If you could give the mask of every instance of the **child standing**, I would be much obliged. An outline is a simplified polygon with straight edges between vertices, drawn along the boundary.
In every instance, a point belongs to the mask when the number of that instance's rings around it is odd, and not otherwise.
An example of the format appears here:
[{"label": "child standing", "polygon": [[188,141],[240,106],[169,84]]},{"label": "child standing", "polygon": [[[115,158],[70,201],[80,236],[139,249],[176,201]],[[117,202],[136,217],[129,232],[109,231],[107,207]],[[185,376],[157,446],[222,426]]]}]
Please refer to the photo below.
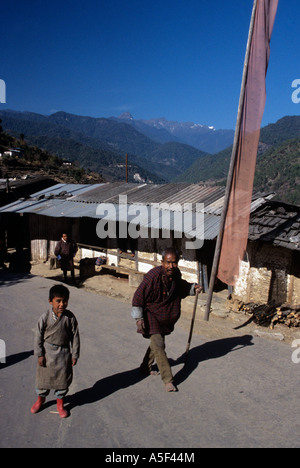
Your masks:
[{"label": "child standing", "polygon": [[50,289],[49,296],[49,302],[52,308],[42,315],[38,321],[35,339],[35,353],[38,357],[38,361],[36,377],[36,392],[39,398],[30,410],[33,414],[38,412],[45,401],[46,397],[49,393],[50,389],[54,389],[57,400],[57,408],[61,418],[66,418],[68,414],[63,405],[63,400],[73,379],[73,371],[72,367],[76,365],[80,351],[80,341],[78,324],[74,314],[67,309],[70,294],[68,289],[62,285],[55,285]]}]

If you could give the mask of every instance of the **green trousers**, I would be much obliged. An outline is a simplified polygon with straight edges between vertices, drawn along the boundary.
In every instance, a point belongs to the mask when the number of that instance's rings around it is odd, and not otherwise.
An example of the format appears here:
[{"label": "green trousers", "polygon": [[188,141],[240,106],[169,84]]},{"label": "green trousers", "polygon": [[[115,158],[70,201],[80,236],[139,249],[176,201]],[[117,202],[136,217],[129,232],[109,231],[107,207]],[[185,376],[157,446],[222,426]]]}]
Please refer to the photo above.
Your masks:
[{"label": "green trousers", "polygon": [[162,381],[166,384],[172,382],[173,382],[174,378],[171,369],[165,350],[165,336],[160,334],[156,334],[150,336],[150,346],[147,351],[143,360],[141,367],[142,371],[146,373],[150,373],[152,369],[154,362],[156,362],[158,368],[161,376]]}]

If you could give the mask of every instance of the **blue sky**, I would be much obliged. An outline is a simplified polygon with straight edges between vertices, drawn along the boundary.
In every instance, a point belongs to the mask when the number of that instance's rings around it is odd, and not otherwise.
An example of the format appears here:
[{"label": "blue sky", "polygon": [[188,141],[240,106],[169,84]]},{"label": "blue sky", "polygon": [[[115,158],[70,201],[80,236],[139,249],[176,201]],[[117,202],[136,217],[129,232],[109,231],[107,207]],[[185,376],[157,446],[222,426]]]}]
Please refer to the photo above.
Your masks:
[{"label": "blue sky", "polygon": [[[60,110],[76,114],[97,117],[117,116],[124,112],[131,112],[136,119],[149,119],[163,116],[169,120],[188,121],[223,128],[235,128],[243,65],[253,0],[159,0],[59,0],[11,0],[1,4],[1,24],[0,77],[6,84],[6,103],[1,103],[0,108],[49,114]],[[280,0],[271,45],[271,55],[267,79],[267,101],[262,125],[274,122],[285,115],[300,115],[300,105],[292,102],[292,82],[300,77],[300,50],[298,37],[300,28],[299,0]]]}]

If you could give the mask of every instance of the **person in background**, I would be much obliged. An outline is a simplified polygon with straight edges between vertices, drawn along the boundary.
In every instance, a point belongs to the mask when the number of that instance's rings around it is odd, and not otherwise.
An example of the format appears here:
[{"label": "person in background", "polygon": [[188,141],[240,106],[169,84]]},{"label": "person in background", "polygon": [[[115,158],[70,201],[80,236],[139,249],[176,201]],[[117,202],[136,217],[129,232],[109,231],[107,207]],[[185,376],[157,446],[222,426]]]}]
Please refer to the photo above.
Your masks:
[{"label": "person in background", "polygon": [[54,253],[55,255],[61,263],[61,269],[64,275],[65,282],[67,278],[67,271],[71,272],[72,281],[75,282],[74,263],[74,258],[78,250],[77,244],[73,241],[68,239],[68,235],[64,232],[60,241],[56,245]]}]

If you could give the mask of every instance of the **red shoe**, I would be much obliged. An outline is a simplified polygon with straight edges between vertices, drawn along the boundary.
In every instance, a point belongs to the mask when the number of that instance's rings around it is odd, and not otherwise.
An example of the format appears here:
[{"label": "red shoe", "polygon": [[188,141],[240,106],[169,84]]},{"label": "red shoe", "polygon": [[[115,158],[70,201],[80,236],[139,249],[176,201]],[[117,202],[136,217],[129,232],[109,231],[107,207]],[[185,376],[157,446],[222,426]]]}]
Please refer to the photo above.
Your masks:
[{"label": "red shoe", "polygon": [[63,399],[57,399],[57,407],[59,415],[61,418],[65,418],[68,416],[68,412],[64,409],[63,403],[64,405]]},{"label": "red shoe", "polygon": [[44,397],[38,396],[38,400],[36,402],[32,407],[31,409],[31,413],[34,414],[38,412],[41,408],[41,407],[45,401],[47,399]]}]

